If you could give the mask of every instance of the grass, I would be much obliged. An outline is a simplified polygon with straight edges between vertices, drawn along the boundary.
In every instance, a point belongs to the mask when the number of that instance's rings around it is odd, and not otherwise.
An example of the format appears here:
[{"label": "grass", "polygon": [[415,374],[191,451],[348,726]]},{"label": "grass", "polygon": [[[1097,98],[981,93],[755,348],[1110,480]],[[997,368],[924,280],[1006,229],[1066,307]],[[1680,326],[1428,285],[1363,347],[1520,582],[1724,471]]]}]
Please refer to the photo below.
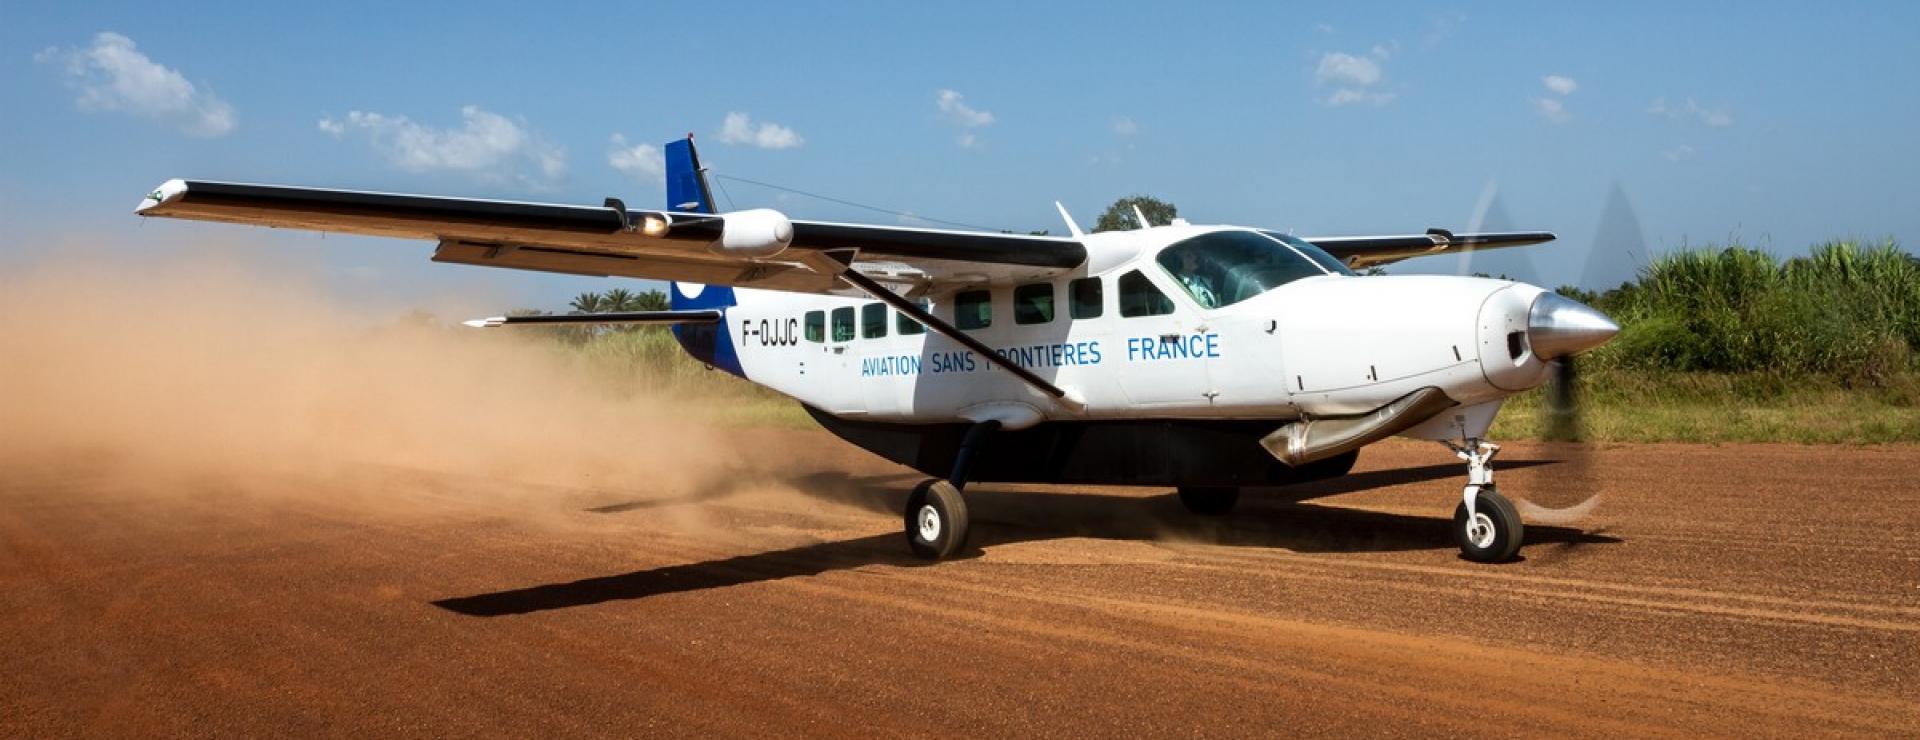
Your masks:
[{"label": "grass", "polygon": [[[1852,387],[1810,375],[1791,379],[1759,374],[1689,373],[1616,369],[1584,374],[1576,384],[1583,439],[1612,442],[1748,443],[1755,442],[1877,444],[1920,442],[1920,374],[1905,373],[1873,388]],[[1509,399],[1490,434],[1497,439],[1539,439],[1545,437],[1546,421],[1542,390],[1537,389]]]}]

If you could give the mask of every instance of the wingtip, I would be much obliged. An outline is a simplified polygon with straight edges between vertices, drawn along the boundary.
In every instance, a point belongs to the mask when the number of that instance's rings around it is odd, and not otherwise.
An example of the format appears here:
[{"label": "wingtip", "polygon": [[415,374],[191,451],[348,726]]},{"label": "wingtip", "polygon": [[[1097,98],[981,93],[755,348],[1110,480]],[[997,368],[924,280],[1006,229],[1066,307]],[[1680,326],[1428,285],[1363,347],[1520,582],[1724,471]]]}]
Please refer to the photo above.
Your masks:
[{"label": "wingtip", "polygon": [[149,211],[177,200],[187,191],[187,184],[183,179],[169,179],[145,196],[136,208],[135,213],[139,215],[147,215]]},{"label": "wingtip", "polygon": [[474,328],[490,328],[502,326],[506,323],[506,317],[490,317],[486,318],[463,321],[464,325]]}]

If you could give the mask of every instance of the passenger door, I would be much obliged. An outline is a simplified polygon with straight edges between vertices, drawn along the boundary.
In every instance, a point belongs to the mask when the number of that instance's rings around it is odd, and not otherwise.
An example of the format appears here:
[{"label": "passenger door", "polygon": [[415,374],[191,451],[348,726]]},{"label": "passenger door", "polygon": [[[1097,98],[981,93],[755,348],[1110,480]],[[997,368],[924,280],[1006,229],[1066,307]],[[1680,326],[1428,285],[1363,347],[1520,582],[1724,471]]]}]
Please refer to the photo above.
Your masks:
[{"label": "passenger door", "polygon": [[1195,308],[1172,298],[1175,288],[1147,269],[1134,269],[1121,274],[1115,282],[1116,303],[1114,359],[1120,362],[1121,385],[1132,404],[1139,407],[1204,409],[1210,406],[1209,360],[1219,354],[1219,335],[1205,331]]}]

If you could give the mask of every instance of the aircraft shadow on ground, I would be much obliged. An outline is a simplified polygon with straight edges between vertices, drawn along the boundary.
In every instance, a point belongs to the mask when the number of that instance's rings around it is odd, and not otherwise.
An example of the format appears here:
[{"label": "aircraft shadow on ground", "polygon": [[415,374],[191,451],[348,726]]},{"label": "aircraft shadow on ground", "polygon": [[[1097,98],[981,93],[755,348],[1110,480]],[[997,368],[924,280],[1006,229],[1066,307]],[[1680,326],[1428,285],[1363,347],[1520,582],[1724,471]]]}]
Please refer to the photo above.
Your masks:
[{"label": "aircraft shadow on ground", "polygon": [[[1404,551],[1455,547],[1449,506],[1437,506],[1433,516],[1418,516],[1306,503],[1313,499],[1379,487],[1460,477],[1458,464],[1361,472],[1335,479],[1280,488],[1247,490],[1233,516],[1201,518],[1186,511],[1173,493],[1147,497],[1068,492],[1003,490],[985,484],[969,487],[968,504],[973,524],[967,558],[980,556],[984,547],[1074,537],[1285,549],[1302,553]],[[434,605],[463,615],[487,617],[521,614],[805,576],[875,564],[902,566],[930,565],[907,552],[903,534],[892,533],[620,574],[439,600]],[[819,473],[780,481],[809,497],[898,516],[915,475],[856,477],[840,473]],[[746,484],[736,480],[702,487],[684,496],[595,507],[588,512],[611,514],[670,505],[718,501]],[[1582,545],[1621,543],[1618,537],[1566,527],[1531,525],[1525,530],[1529,546],[1559,544],[1562,550]],[[1503,469],[1525,468],[1557,461],[1505,462]]]}]

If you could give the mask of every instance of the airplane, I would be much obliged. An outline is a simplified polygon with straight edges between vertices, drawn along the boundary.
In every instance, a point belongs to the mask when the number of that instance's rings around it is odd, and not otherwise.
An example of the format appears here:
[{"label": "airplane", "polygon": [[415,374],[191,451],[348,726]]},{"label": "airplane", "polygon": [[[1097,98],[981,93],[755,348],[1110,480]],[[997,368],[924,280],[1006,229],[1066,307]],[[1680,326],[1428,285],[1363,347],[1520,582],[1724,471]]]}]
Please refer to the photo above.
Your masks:
[{"label": "airplane", "polygon": [[912,489],[902,516],[911,552],[935,561],[963,552],[970,526],[963,489],[971,482],[1169,486],[1195,515],[1225,515],[1243,489],[1326,479],[1349,473],[1362,447],[1393,436],[1441,442],[1468,468],[1451,527],[1463,558],[1484,564],[1513,560],[1524,538],[1524,522],[1494,483],[1492,461],[1501,448],[1485,436],[1504,399],[1544,384],[1562,362],[1608,341],[1619,329],[1604,313],[1542,288],[1510,280],[1453,276],[1355,274],[1361,269],[1419,256],[1544,243],[1556,237],[1549,232],[1300,237],[1266,228],[1150,222],[1135,209],[1138,229],[1085,233],[1059,203],[1065,237],[798,220],[766,207],[718,212],[691,136],[665,145],[667,208],[635,211],[614,197],[596,207],[175,179],[155,188],[136,208],[137,215],[437,241],[434,262],[671,282],[671,310],[617,314],[495,317],[467,323],[478,326],[569,323],[670,325],[684,351],[706,364],[796,399],[823,427],[852,444],[930,476]]}]

